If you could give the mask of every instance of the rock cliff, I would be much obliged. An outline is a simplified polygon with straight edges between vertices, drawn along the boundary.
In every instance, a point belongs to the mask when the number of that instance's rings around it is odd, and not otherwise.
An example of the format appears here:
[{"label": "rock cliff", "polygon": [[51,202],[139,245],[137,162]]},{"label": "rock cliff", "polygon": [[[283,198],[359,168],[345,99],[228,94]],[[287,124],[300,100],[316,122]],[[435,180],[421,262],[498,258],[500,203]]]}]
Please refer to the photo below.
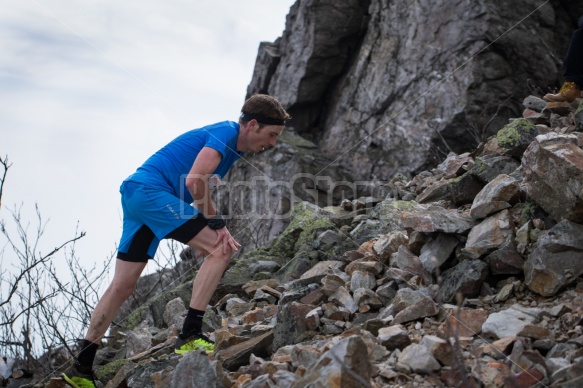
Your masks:
[{"label": "rock cliff", "polygon": [[433,147],[461,153],[477,146],[473,131],[483,138],[498,131],[511,118],[520,114],[522,96],[560,85],[561,66],[572,31],[583,6],[575,1],[541,3],[533,0],[508,1],[412,1],[398,2],[383,0],[361,1],[304,0],[296,2],[289,12],[283,36],[275,42],[261,44],[252,81],[247,94],[267,93],[277,96],[294,116],[290,124],[300,135],[315,141],[323,154],[349,168],[356,179],[390,179],[398,172],[411,173],[439,160],[431,159]]}]

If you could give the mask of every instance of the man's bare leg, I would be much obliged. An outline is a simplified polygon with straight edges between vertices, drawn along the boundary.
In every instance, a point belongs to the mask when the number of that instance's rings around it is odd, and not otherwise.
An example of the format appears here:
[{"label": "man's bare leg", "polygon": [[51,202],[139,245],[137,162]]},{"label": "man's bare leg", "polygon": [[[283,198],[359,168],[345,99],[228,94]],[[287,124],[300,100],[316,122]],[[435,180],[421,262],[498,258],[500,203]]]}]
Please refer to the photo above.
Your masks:
[{"label": "man's bare leg", "polygon": [[176,353],[181,354],[197,348],[203,348],[207,351],[214,352],[214,346],[210,340],[203,335],[202,331],[203,319],[206,308],[215,291],[222,276],[229,263],[232,252],[230,248],[226,249],[220,244],[215,245],[219,235],[216,231],[211,229],[207,226],[200,231],[193,239],[188,242],[189,246],[198,250],[206,255],[205,259],[194,280],[193,285],[191,298],[188,311],[184,321],[183,326],[174,346]]},{"label": "man's bare leg", "polygon": [[221,278],[229,263],[233,252],[229,248],[228,253],[223,253],[223,247],[218,245],[214,246],[213,244],[217,237],[217,232],[205,226],[192,240],[188,242],[189,246],[205,253],[206,257],[194,280],[190,305],[191,308],[204,312],[215,291]]},{"label": "man's bare leg", "polygon": [[107,289],[98,302],[91,317],[89,328],[86,337],[87,340],[93,343],[100,343],[102,337],[103,337],[124,301],[131,295],[140,276],[147,263],[141,263],[129,262],[117,259],[116,262],[114,278]]}]

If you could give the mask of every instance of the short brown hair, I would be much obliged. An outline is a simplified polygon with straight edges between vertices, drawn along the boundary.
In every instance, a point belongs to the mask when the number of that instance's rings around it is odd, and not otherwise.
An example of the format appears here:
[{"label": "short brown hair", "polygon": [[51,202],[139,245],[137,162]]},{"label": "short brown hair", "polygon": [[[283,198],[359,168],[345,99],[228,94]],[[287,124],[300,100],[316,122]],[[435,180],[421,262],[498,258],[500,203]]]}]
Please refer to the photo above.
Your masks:
[{"label": "short brown hair", "polygon": [[[242,114],[240,122],[245,123],[249,121],[245,116],[262,116],[268,119],[284,122],[287,120],[291,119],[291,117],[276,98],[265,94],[255,94],[246,100],[241,110]],[[261,124],[267,124],[265,123],[261,123],[261,119],[257,121]]]}]

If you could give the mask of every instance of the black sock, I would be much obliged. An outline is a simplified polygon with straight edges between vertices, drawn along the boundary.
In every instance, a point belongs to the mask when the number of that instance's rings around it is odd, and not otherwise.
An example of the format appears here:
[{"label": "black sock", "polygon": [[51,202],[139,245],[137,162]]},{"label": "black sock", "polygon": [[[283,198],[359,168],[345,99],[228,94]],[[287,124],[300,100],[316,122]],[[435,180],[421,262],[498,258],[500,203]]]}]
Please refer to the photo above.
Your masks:
[{"label": "black sock", "polygon": [[92,367],[99,345],[91,342],[85,339],[82,346],[81,351],[77,358],[77,366],[84,370]]},{"label": "black sock", "polygon": [[202,326],[203,317],[205,312],[191,308],[189,308],[186,318],[185,318],[182,330],[180,334],[181,339],[187,339],[190,335],[201,332]]}]

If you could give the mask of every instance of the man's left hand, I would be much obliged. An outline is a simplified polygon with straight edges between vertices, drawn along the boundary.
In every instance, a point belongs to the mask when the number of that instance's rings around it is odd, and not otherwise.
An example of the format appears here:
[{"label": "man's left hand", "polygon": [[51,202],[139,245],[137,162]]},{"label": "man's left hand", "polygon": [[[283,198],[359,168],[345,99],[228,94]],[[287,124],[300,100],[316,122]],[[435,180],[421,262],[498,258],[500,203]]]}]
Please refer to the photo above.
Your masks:
[{"label": "man's left hand", "polygon": [[216,246],[220,244],[223,248],[223,253],[227,254],[229,249],[236,252],[241,245],[233,238],[227,228],[223,227],[215,230],[217,233],[217,237],[214,244]]}]

